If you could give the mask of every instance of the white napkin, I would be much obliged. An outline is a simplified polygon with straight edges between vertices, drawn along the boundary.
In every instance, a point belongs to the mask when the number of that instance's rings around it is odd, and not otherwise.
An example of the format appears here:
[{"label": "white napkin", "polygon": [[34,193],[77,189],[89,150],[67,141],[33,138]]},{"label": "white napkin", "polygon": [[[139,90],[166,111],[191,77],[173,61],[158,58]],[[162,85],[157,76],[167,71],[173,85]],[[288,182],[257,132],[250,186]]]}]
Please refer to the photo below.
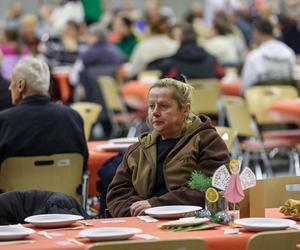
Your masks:
[{"label": "white napkin", "polygon": [[158,222],[158,220],[149,216],[138,216],[136,217],[146,222]]}]

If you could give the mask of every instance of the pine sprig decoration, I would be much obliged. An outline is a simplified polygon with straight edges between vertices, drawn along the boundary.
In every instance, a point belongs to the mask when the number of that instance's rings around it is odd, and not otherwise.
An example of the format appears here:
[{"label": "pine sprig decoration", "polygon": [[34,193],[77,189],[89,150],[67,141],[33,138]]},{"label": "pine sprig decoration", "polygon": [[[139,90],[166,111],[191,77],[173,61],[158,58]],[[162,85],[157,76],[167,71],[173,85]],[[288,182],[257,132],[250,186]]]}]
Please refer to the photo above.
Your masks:
[{"label": "pine sprig decoration", "polygon": [[188,180],[188,185],[191,189],[195,189],[196,190],[205,192],[210,186],[211,188],[212,182],[211,177],[209,177],[205,175],[200,171],[193,171],[191,175],[191,177],[189,181]]}]

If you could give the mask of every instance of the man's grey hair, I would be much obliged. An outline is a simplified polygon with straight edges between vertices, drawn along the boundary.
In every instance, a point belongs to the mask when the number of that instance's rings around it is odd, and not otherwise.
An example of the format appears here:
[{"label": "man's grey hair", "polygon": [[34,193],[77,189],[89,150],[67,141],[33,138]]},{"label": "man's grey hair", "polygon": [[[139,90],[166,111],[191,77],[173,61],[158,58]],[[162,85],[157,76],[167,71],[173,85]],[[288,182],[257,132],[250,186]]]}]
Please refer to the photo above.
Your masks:
[{"label": "man's grey hair", "polygon": [[39,59],[32,57],[27,57],[25,58],[20,60],[16,65],[13,71],[13,73],[17,81],[24,80],[25,80],[28,87],[32,91],[38,94],[47,94],[50,84],[50,73],[48,65],[43,61]]},{"label": "man's grey hair", "polygon": [[94,35],[98,37],[99,41],[106,41],[107,37],[107,32],[103,26],[104,25],[98,24],[100,23],[96,23],[91,25],[90,26],[88,29],[88,33],[92,35]]}]

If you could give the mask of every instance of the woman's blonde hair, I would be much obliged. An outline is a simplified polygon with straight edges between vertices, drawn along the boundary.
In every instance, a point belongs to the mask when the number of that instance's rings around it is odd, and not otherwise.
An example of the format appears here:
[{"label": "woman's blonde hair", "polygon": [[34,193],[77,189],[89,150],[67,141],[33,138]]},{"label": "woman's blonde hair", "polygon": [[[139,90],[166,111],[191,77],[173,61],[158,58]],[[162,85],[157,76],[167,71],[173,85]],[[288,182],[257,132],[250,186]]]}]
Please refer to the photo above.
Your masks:
[{"label": "woman's blonde hair", "polygon": [[172,90],[172,95],[174,99],[178,102],[179,108],[182,108],[185,104],[190,103],[191,103],[191,98],[193,87],[189,84],[170,78],[163,78],[157,82],[152,85],[149,91],[154,88],[168,88]]}]

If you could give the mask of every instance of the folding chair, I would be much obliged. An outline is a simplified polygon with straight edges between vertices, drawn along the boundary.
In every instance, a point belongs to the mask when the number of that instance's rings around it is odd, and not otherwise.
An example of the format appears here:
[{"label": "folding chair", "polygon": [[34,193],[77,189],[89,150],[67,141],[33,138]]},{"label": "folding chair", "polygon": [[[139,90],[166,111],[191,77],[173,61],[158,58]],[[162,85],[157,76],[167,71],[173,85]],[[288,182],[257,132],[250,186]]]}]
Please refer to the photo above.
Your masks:
[{"label": "folding chair", "polygon": [[156,81],[161,78],[162,72],[159,70],[144,70],[140,72],[139,71],[137,78],[139,81],[146,82],[151,82],[151,83]]},{"label": "folding chair", "polygon": [[84,123],[84,128],[85,136],[86,140],[89,140],[91,133],[92,127],[98,120],[102,107],[100,104],[89,102],[76,102],[78,103],[73,103],[71,106],[71,108],[75,110],[80,114],[83,119]]},{"label": "folding chair", "polygon": [[218,121],[219,119],[219,110],[218,103],[221,92],[221,87],[220,83],[218,79],[190,79],[189,78],[188,83],[194,87],[194,90],[192,92],[192,99],[191,108],[193,113],[198,114],[204,114],[211,115],[214,117],[218,117]]},{"label": "folding chair", "polygon": [[247,250],[258,250],[262,249],[283,250],[299,250],[300,248],[297,244],[298,243],[296,242],[300,240],[300,231],[298,230],[291,230],[287,231],[282,231],[264,232],[258,233],[252,236],[249,240],[247,244]]},{"label": "folding chair", "polygon": [[[241,150],[242,150],[242,159],[243,166],[249,165],[250,158],[256,161],[255,169],[257,178],[262,178],[262,171],[259,160],[263,161],[267,176],[271,176],[273,173],[269,156],[268,152],[275,148],[283,148],[287,149],[292,148],[295,144],[294,140],[279,139],[263,140],[256,124],[250,113],[248,106],[245,100],[241,97],[223,96],[223,104],[225,108],[230,126],[237,131],[239,137]],[[293,163],[294,163],[293,159],[290,159],[290,169],[294,167]],[[247,139],[242,139],[241,137],[245,138]]]},{"label": "folding chair", "polygon": [[275,86],[253,86],[247,89],[245,93],[245,98],[248,104],[249,109],[251,114],[255,115],[256,121],[259,125],[270,125],[275,124],[285,123],[285,121],[278,121],[273,119],[269,116],[267,111],[271,104],[276,101],[288,99],[298,99],[298,93],[296,88],[292,86],[284,85],[277,85]]},{"label": "folding chair", "polygon": [[236,149],[234,147],[237,141],[237,131],[229,127],[215,126],[217,127],[215,127],[218,133],[221,137],[225,143],[227,147],[229,152],[230,152],[232,157],[234,158]]},{"label": "folding chair", "polygon": [[[261,180],[257,180],[256,186],[251,188],[245,192],[246,195],[244,200],[240,203],[241,214],[247,212],[246,217],[265,217],[265,208],[272,208],[276,207],[278,208],[283,205],[285,201],[289,199],[293,199],[300,200],[300,194],[299,190],[300,182],[300,176],[283,176],[281,177],[277,177],[269,178]],[[297,188],[294,188],[295,183]]]},{"label": "folding chair", "polygon": [[[73,197],[79,201],[81,201],[84,208],[85,208],[86,204],[88,184],[88,178],[87,174],[83,174],[83,156],[78,153],[66,153],[64,154],[55,154],[47,156],[36,156],[14,157],[8,158],[2,162],[0,173],[0,188],[4,191],[26,190],[35,189],[45,190],[57,192],[62,192]],[[77,189],[82,185],[82,190],[81,194],[77,194]]]},{"label": "folding chair", "polygon": [[[300,167],[298,151],[297,152],[296,145],[300,142],[296,140],[295,141],[294,137],[287,138],[286,134],[300,133],[300,129],[293,129],[289,130],[285,129],[279,129],[287,125],[285,121],[275,120],[268,115],[268,110],[272,103],[276,101],[282,100],[297,99],[298,95],[298,91],[294,86],[288,85],[271,85],[267,86],[253,86],[246,90],[245,95],[246,100],[251,114],[255,116],[256,123],[260,128],[261,133],[264,138],[273,139],[283,138],[286,140],[290,139],[294,143],[293,147],[288,148],[287,154],[288,154],[290,159],[293,159],[295,167],[290,166],[290,173],[293,174],[293,168],[298,176],[300,173]],[[273,158],[278,151],[278,148],[271,152]],[[275,131],[274,126],[276,129]]]},{"label": "folding chair", "polygon": [[127,133],[127,137],[134,137],[138,132],[138,128],[145,119],[145,114],[140,112],[129,113],[120,96],[118,87],[115,81],[112,77],[108,76],[100,76],[98,80],[99,87],[101,90],[109,118],[111,122],[113,129],[112,133],[110,137],[114,138],[115,137],[122,136]]},{"label": "folding chair", "polygon": [[116,250],[120,249],[125,250],[139,249],[148,250],[177,250],[181,249],[188,250],[205,250],[207,249],[205,244],[203,240],[199,239],[187,238],[189,239],[180,239],[166,240],[136,241],[125,241],[113,242],[101,243],[95,244],[88,248],[88,250]]}]

